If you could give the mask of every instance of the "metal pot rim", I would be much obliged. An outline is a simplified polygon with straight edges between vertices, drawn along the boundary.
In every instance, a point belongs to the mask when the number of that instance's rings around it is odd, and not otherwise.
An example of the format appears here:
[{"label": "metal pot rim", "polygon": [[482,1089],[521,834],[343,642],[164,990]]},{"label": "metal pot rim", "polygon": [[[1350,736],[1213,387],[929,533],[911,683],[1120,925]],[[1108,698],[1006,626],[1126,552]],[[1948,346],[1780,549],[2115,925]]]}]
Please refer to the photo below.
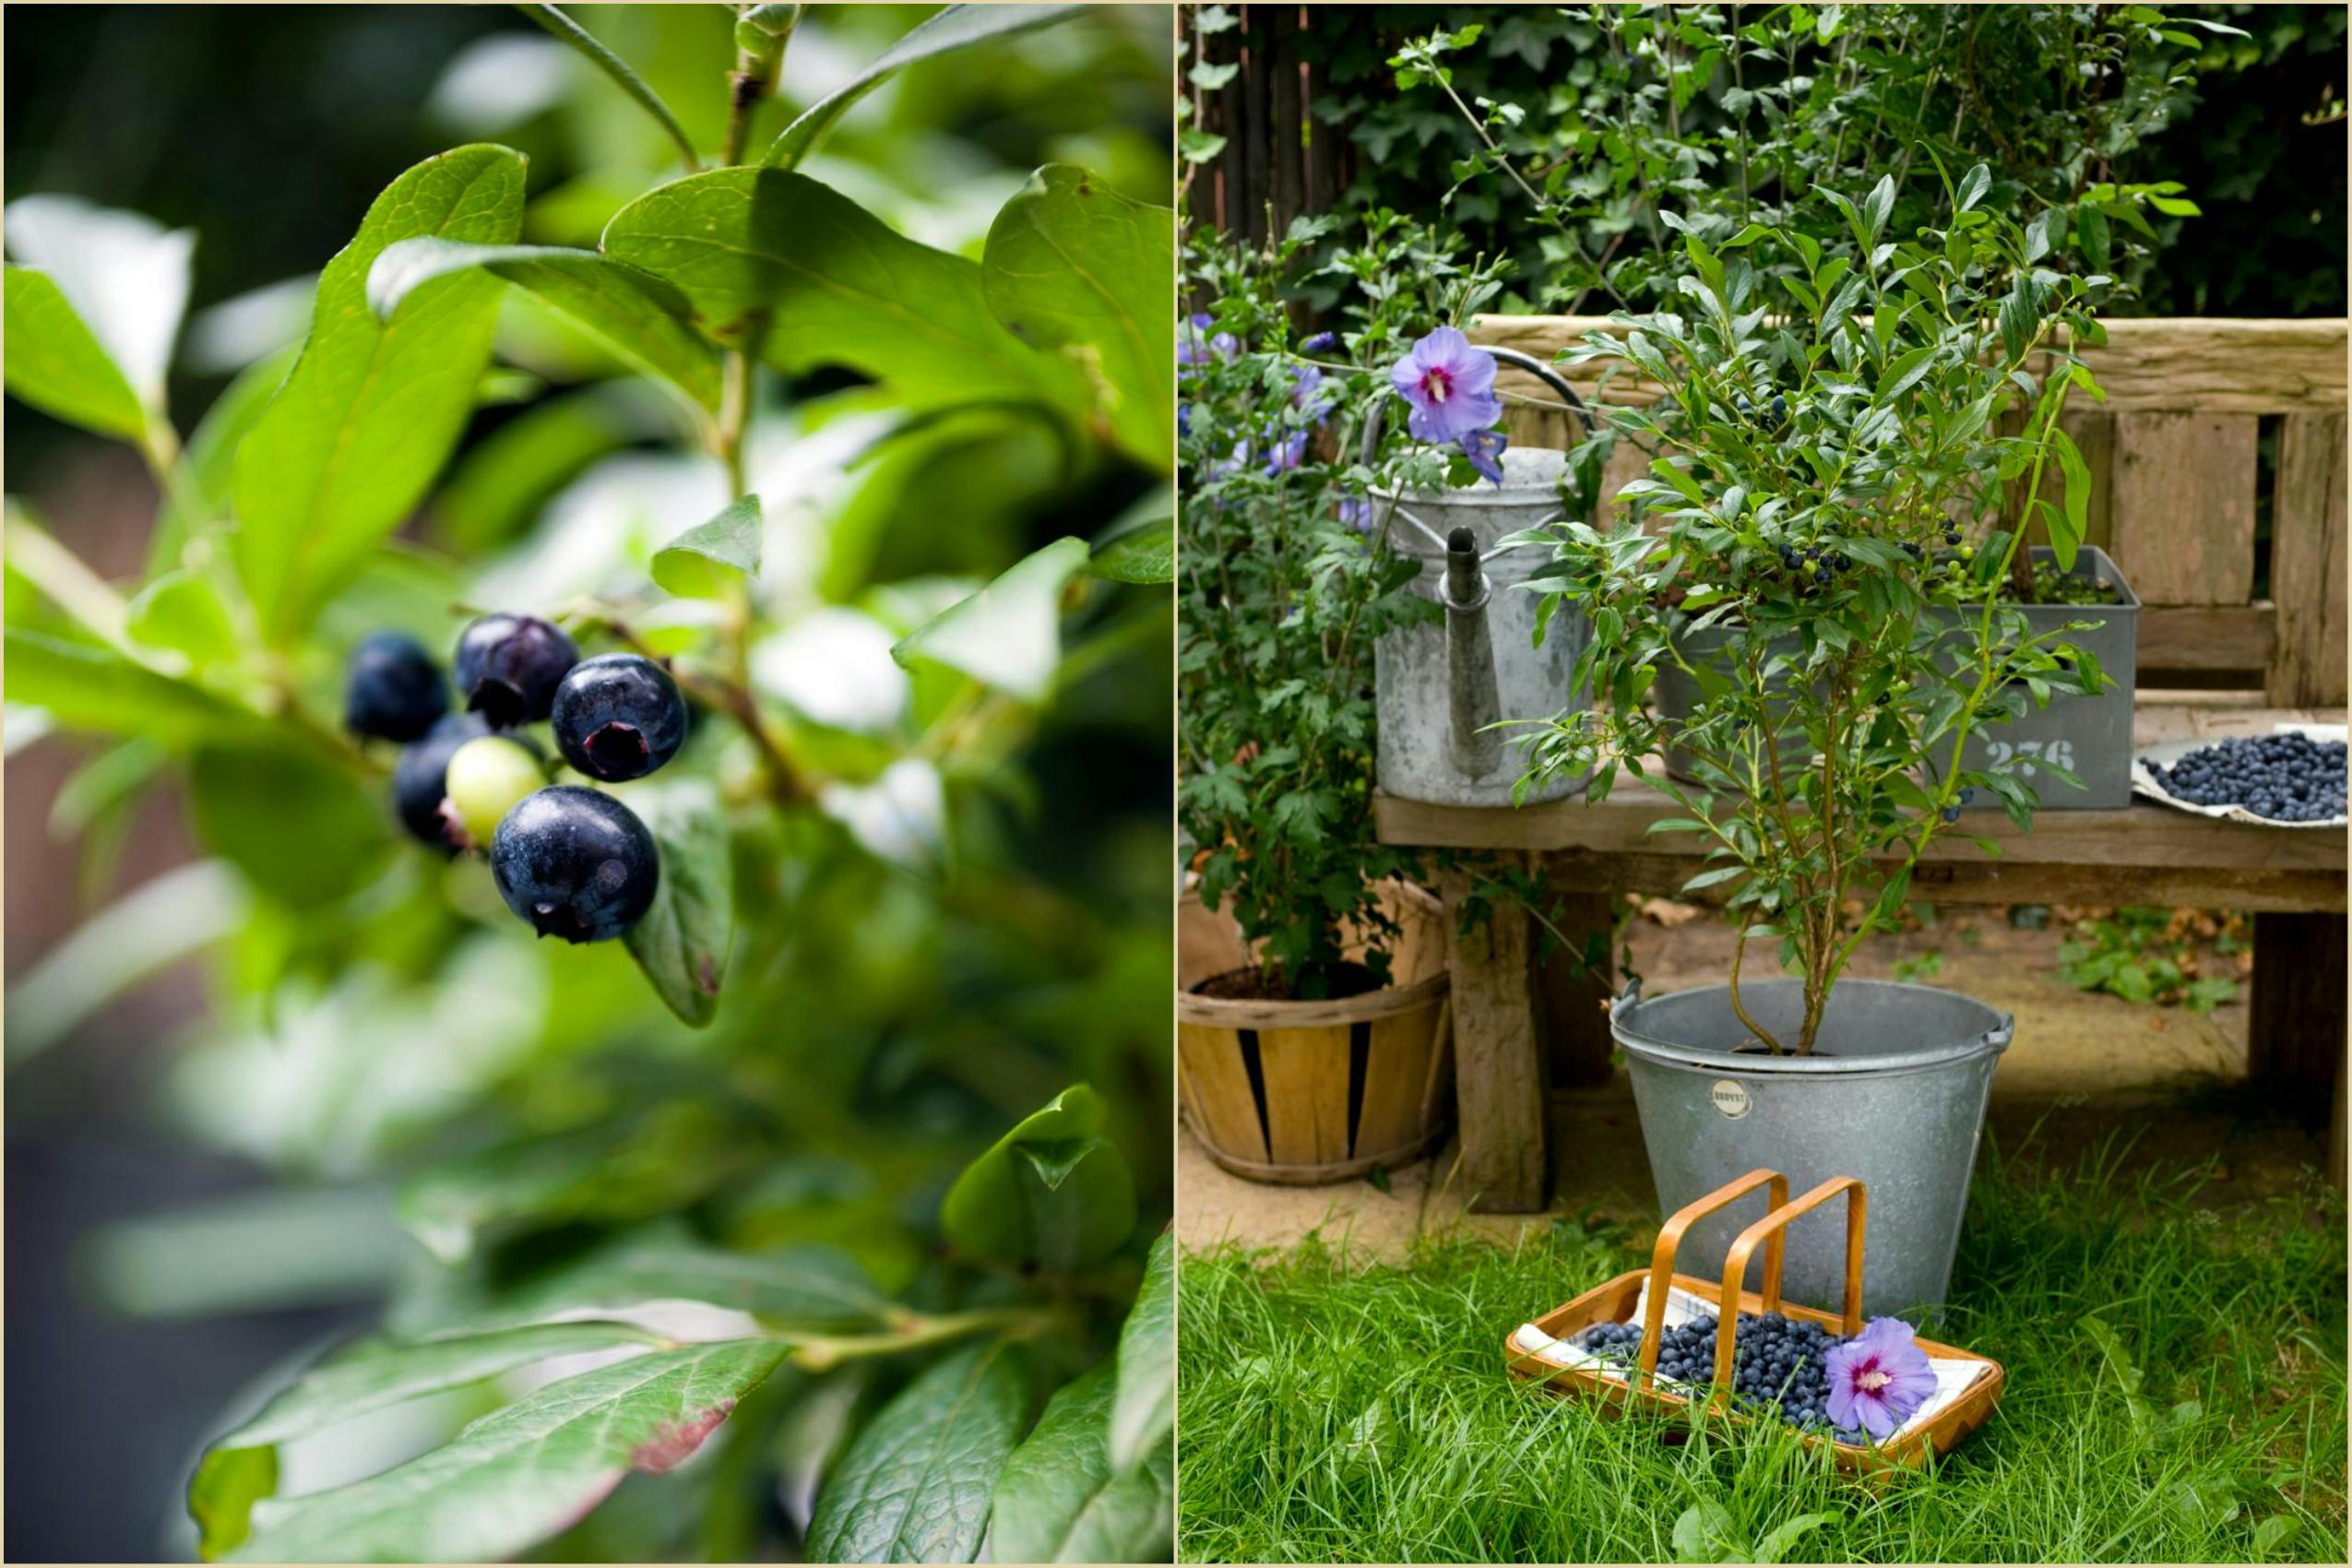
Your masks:
[{"label": "metal pot rim", "polygon": [[[1647,1064],[1692,1073],[1751,1077],[1852,1075],[1888,1076],[1947,1067],[1983,1054],[1997,1054],[2007,1050],[2013,1029],[2013,1017],[1960,992],[1908,982],[1855,980],[1838,981],[1838,987],[1904,992],[1964,1004],[1980,1013],[1985,1026],[1964,1039],[1918,1051],[1806,1056],[1737,1053],[1677,1043],[1638,1032],[1639,1016],[1645,1005],[1711,992],[1728,992],[1728,984],[1687,989],[1643,1001],[1635,985],[1610,1008],[1610,1032],[1621,1047]],[[1743,992],[1766,992],[1800,985],[1794,979],[1750,982]]]}]

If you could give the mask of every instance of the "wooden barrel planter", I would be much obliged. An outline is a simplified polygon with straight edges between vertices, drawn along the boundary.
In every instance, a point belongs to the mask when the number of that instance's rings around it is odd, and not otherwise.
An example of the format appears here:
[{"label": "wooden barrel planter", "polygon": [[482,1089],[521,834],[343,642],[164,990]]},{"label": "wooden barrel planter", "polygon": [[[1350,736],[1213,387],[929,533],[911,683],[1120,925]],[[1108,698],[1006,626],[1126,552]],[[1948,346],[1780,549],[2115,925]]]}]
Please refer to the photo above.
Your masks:
[{"label": "wooden barrel planter", "polygon": [[1360,995],[1319,1002],[1222,999],[1195,994],[1195,986],[1250,961],[1238,928],[1227,914],[1206,910],[1194,894],[1184,895],[1179,909],[1178,1056],[1180,1098],[1189,1125],[1217,1164],[1247,1179],[1308,1186],[1360,1178],[1378,1166],[1393,1170],[1432,1154],[1443,1135],[1451,1096],[1452,1040],[1445,924],[1441,902],[1426,890],[1403,883],[1383,884],[1383,904],[1404,930],[1391,946],[1393,985]]}]

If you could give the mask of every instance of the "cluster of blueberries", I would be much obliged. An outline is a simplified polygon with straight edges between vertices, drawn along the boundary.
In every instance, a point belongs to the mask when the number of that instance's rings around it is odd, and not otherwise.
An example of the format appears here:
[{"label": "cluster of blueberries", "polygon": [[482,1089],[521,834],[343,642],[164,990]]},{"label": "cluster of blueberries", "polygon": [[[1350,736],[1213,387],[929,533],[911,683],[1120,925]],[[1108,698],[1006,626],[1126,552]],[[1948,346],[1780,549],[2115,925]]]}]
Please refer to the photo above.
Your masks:
[{"label": "cluster of blueberries", "polygon": [[648,828],[622,801],[593,788],[548,784],[544,751],[521,727],[546,720],[564,762],[588,778],[615,783],[650,774],[673,757],[688,730],[689,711],[672,678],[658,663],[632,652],[583,658],[564,631],[539,618],[494,612],[469,624],[457,644],[453,680],[465,709],[454,714],[442,670],[416,639],[394,631],[371,636],[355,648],[346,672],[346,723],[355,734],[402,744],[391,784],[396,813],[411,836],[449,854],[487,848],[495,882],[508,907],[540,933],[579,943],[607,940],[626,933],[650,909],[660,881],[659,853]]},{"label": "cluster of blueberries", "polygon": [[2204,805],[2239,805],[2259,816],[2284,822],[2320,822],[2346,814],[2346,746],[2344,741],[2318,742],[2298,731],[2251,738],[2232,738],[2189,753],[2171,767],[2155,766],[2151,770],[2165,790],[2183,801]]},{"label": "cluster of blueberries", "polygon": [[[1840,1442],[1862,1442],[1860,1428],[1837,1428],[1828,1415],[1827,1354],[1843,1340],[1820,1325],[1776,1313],[1740,1314],[1738,1320],[1732,1383],[1734,1404],[1753,1413],[1775,1415],[1803,1431],[1831,1435]],[[1705,1314],[1660,1334],[1657,1372],[1662,1381],[1704,1386],[1714,1382],[1717,1317]],[[1639,1324],[1604,1322],[1586,1330],[1574,1343],[1608,1360],[1630,1364],[1637,1360],[1644,1334]]]}]

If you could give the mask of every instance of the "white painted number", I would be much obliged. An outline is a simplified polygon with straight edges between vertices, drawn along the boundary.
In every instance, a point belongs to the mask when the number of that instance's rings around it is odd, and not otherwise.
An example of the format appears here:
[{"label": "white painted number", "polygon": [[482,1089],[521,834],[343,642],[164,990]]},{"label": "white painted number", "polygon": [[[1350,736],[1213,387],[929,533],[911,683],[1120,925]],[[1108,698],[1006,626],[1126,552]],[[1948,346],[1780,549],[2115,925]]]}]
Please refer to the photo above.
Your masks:
[{"label": "white painted number", "polygon": [[2047,742],[2034,741],[2019,742],[2013,747],[2010,742],[2000,741],[1988,742],[1988,749],[1990,770],[1999,771],[2007,766],[2013,757],[2019,759],[2015,770],[2022,778],[2032,778],[2037,770],[2032,762],[2021,759],[2037,757],[2045,759],[2053,766],[2072,772],[2074,766],[2071,742],[2060,738]]}]

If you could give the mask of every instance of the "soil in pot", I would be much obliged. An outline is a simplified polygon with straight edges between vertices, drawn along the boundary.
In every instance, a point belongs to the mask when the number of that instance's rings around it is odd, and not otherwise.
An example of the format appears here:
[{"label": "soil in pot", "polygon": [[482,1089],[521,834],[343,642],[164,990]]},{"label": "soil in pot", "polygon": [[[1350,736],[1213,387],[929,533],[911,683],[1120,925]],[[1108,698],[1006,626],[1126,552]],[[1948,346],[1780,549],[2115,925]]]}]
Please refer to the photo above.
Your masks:
[{"label": "soil in pot", "polygon": [[1255,966],[1246,966],[1217,973],[1189,988],[1192,993],[1206,997],[1231,1000],[1297,1001],[1336,1000],[1365,994],[1382,989],[1383,982],[1372,969],[1361,963],[1345,962],[1326,972],[1326,983],[1320,996],[1304,997],[1278,971],[1271,980]]}]

